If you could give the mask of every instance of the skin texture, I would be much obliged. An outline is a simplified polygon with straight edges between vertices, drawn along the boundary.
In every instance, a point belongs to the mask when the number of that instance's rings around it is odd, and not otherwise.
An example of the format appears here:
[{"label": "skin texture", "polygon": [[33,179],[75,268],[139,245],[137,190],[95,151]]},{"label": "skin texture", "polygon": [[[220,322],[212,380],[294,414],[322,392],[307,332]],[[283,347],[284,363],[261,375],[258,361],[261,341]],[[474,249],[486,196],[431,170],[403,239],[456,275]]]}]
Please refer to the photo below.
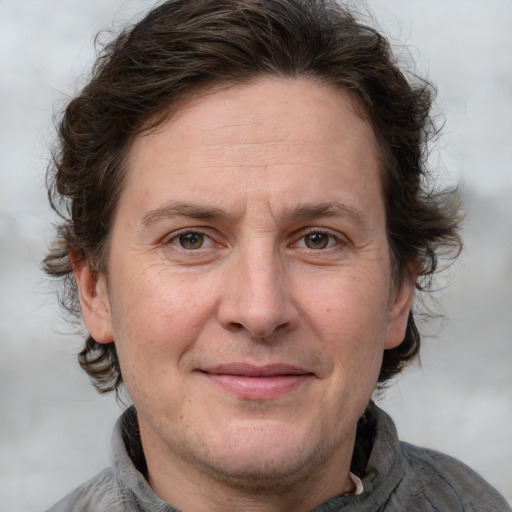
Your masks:
[{"label": "skin texture", "polygon": [[107,277],[92,273],[86,265],[75,265],[84,320],[91,335],[99,342],[115,341],[127,389],[138,411],[143,445],[148,464],[148,481],[159,497],[184,510],[308,510],[338,494],[350,491],[348,476],[357,422],[374,390],[384,349],[396,347],[403,339],[414,288],[412,278],[393,284],[376,145],[371,128],[355,111],[351,97],[343,91],[308,80],[265,79],[258,82],[213,90],[189,101],[153,133],[135,138],[128,159],[127,178],[113,226]]}]

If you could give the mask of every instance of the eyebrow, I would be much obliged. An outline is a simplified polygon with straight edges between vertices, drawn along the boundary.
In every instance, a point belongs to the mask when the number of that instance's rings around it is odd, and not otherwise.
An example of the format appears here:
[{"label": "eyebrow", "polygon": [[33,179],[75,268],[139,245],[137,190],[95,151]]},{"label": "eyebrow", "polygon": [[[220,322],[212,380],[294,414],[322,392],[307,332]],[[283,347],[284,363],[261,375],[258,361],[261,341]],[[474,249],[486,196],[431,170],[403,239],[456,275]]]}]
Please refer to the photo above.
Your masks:
[{"label": "eyebrow", "polygon": [[179,216],[196,219],[211,220],[217,219],[228,220],[232,220],[239,215],[233,215],[218,207],[200,205],[184,202],[172,201],[164,205],[149,211],[144,214],[141,223],[143,227],[147,227],[163,219]]},{"label": "eyebrow", "polygon": [[[172,201],[162,206],[144,213],[141,223],[144,229],[161,220],[179,216],[193,219],[212,220],[221,220],[234,222],[242,216],[242,212],[232,213],[218,207],[178,201]],[[348,217],[354,222],[362,226],[367,225],[366,215],[360,209],[338,202],[329,202],[318,204],[304,204],[295,206],[280,213],[278,217],[282,219],[298,221],[296,220],[331,217]]]},{"label": "eyebrow", "polygon": [[338,202],[326,202],[328,203],[316,204],[309,204],[299,205],[284,213],[283,217],[296,220],[325,217],[339,217],[337,216],[347,217],[358,224],[363,225],[367,224],[367,216],[363,211],[355,207]]}]

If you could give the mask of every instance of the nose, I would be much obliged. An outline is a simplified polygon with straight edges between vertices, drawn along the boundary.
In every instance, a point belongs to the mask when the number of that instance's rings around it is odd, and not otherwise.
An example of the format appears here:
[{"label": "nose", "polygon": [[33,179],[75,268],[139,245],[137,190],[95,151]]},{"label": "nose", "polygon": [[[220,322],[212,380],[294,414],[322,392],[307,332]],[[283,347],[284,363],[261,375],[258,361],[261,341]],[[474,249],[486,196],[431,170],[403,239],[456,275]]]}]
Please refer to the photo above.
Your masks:
[{"label": "nose", "polygon": [[288,332],[297,326],[299,319],[299,313],[294,300],[285,264],[272,249],[248,249],[239,254],[234,263],[227,269],[224,278],[222,299],[218,311],[218,319],[223,327],[231,331],[246,331],[252,339],[269,340],[274,334]]}]

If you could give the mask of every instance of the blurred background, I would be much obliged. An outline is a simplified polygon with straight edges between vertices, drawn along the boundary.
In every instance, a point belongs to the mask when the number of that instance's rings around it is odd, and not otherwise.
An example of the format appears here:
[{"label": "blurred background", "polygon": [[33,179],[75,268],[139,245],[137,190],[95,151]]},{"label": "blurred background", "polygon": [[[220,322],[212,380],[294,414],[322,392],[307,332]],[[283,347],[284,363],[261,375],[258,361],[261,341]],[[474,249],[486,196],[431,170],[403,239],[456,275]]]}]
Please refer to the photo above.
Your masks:
[{"label": "blurred background", "polygon": [[[446,116],[445,130],[432,162],[442,170],[441,184],[458,183],[468,212],[464,232],[466,244],[461,259],[441,282],[437,297],[447,317],[428,328],[439,335],[424,341],[421,364],[410,368],[378,401],[394,417],[402,440],[438,449],[459,458],[478,471],[512,502],[512,30],[512,0],[371,0],[351,3],[372,9],[377,24],[395,43],[407,45],[420,75],[427,75],[439,88],[437,108]],[[155,3],[148,0],[0,0],[0,463],[0,498],[12,512],[43,511],[73,488],[107,465],[111,427],[121,411],[113,396],[98,396],[75,361],[81,342],[61,319],[55,296],[38,266],[53,235],[51,214],[45,197],[44,176],[53,128],[52,119],[84,80],[94,57],[93,37],[100,29],[129,20]]]}]

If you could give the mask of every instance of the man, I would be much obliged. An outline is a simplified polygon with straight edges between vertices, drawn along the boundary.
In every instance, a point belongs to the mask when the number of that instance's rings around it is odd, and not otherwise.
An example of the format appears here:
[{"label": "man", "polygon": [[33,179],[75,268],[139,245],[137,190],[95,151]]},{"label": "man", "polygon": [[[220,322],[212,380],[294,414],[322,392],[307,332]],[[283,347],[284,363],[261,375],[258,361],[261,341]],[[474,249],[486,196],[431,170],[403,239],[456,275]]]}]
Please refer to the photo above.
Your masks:
[{"label": "man", "polygon": [[88,85],[68,106],[59,126],[59,144],[49,176],[51,202],[64,218],[57,239],[45,262],[48,274],[63,278],[68,309],[80,312],[89,334],[79,360],[100,392],[116,390],[123,384],[134,404],[120,419],[112,436],[113,465],[62,500],[52,510],[181,510],[344,511],[441,510],[510,510],[501,496],[464,465],[443,455],[398,442],[392,420],[370,401],[374,389],[398,373],[419,351],[420,338],[411,309],[414,293],[428,290],[440,253],[459,250],[457,203],[450,193],[431,192],[424,163],[427,142],[435,132],[429,117],[431,94],[427,83],[410,83],[394,64],[386,40],[334,2],[296,0],[171,0],[159,6],[105,48]]}]

